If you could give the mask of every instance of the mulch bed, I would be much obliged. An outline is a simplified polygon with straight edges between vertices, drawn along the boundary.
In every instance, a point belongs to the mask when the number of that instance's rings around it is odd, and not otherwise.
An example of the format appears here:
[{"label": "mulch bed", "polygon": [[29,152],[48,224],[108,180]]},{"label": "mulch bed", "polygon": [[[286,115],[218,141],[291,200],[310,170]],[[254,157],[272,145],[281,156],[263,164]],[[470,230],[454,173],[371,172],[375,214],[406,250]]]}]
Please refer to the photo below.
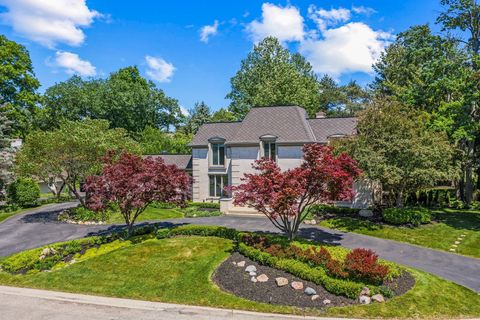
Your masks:
[{"label": "mulch bed", "polygon": [[[321,308],[359,304],[358,300],[354,300],[349,298],[332,294],[327,291],[321,286],[309,281],[305,281],[286,272],[266,266],[260,265],[235,251],[230,257],[219,266],[212,276],[212,280],[223,290],[240,297],[259,302],[281,305],[285,305],[306,308]],[[408,273],[404,273],[402,276],[387,284],[397,295],[401,295],[411,289],[415,283],[414,278]],[[257,268],[256,275],[266,274],[269,278],[267,282],[251,282],[249,274],[244,270],[248,265],[253,265]],[[311,296],[309,296],[303,292],[306,287],[312,287],[320,297],[312,302]],[[288,278],[289,284],[282,287],[277,286],[275,280],[278,277]],[[292,281],[298,281],[302,282],[304,286],[303,290],[294,290],[290,285]],[[244,267],[238,267],[232,263],[242,261],[246,262]],[[332,302],[326,305],[322,302],[327,299]]]}]

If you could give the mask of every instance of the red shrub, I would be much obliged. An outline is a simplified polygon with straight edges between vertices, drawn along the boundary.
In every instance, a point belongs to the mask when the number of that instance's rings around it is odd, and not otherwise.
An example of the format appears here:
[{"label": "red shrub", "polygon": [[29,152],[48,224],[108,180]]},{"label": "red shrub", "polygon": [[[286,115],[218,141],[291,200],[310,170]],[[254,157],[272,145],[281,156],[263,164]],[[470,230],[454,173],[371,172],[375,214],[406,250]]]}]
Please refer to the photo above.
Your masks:
[{"label": "red shrub", "polygon": [[386,277],[389,271],[388,266],[382,265],[378,263],[378,256],[371,250],[358,248],[353,250],[346,256],[345,263],[345,270],[353,277],[379,283],[383,281]]},{"label": "red shrub", "polygon": [[334,259],[330,259],[327,263],[326,266],[329,275],[340,278],[347,278],[349,274],[344,270],[344,265],[339,261]]}]

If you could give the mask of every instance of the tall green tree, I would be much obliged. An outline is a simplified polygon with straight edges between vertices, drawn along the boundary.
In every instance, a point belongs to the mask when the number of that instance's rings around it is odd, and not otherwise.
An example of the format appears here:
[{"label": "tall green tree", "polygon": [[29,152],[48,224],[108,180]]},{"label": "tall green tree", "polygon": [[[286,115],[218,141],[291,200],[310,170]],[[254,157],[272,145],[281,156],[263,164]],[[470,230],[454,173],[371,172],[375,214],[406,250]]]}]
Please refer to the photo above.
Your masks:
[{"label": "tall green tree", "polygon": [[45,111],[43,121],[43,129],[58,128],[62,120],[76,121],[88,118],[95,119],[104,119],[109,121],[112,128],[123,128],[132,133],[138,133],[142,131],[148,126],[162,128],[167,131],[179,126],[184,120],[177,100],[169,97],[152,82],[147,80],[141,76],[137,67],[127,67],[114,72],[106,79],[94,79],[84,80],[76,75],[64,82],[59,83],[47,89],[44,96]]},{"label": "tall green tree", "polygon": [[458,45],[457,41],[437,35],[433,35],[428,25],[414,26],[405,32],[399,34],[396,41],[389,47],[374,67],[377,74],[372,86],[376,94],[392,96],[398,100],[412,107],[430,114],[429,123],[433,128],[446,132],[451,142],[457,146],[456,159],[461,164],[460,177],[458,181],[458,191],[460,198],[469,203],[471,199],[471,174],[473,163],[473,146],[478,128],[478,123],[472,115],[472,90],[475,83],[472,79],[473,73],[468,61],[468,56]]},{"label": "tall green tree", "polygon": [[78,186],[87,176],[98,173],[101,168],[102,158],[110,151],[117,153],[125,151],[140,153],[139,145],[128,136],[126,130],[121,128],[109,129],[109,123],[105,120],[93,120],[87,119],[82,121],[68,121],[62,122],[59,128],[51,131],[36,132],[29,135],[16,157],[16,171],[20,176],[33,177],[39,179],[52,186],[52,193],[59,194],[58,189],[53,189],[52,182],[60,180],[74,195],[84,207],[85,203],[79,191]]},{"label": "tall green tree", "polygon": [[237,119],[234,114],[230,111],[226,109],[222,108],[220,108],[220,109],[213,113],[211,117],[211,121],[214,122],[228,122],[237,121]]},{"label": "tall green tree", "polygon": [[392,99],[378,99],[373,101],[367,109],[359,113],[358,127],[358,135],[349,139],[335,141],[341,151],[345,151],[358,161],[361,168],[370,179],[381,183],[382,189],[390,194],[392,201],[399,207],[403,206],[405,195],[423,188],[434,186],[437,181],[448,178],[452,174],[451,159],[453,151],[445,133],[434,131],[427,126],[428,115]]},{"label": "tall green tree", "polygon": [[369,99],[369,95],[367,91],[352,80],[347,85],[339,85],[333,78],[328,75],[324,75],[319,81],[320,109],[326,111],[331,116],[354,116],[355,113],[365,108]]},{"label": "tall green tree", "polygon": [[252,52],[248,54],[247,58],[241,62],[240,70],[231,79],[231,92],[225,97],[232,100],[229,109],[239,119],[244,117],[251,107],[256,106],[289,105],[298,105],[304,107],[312,117],[319,109],[320,104],[319,95],[319,88],[316,76],[311,65],[304,57],[297,53],[292,53],[287,49],[274,37],[268,37],[255,45]]},{"label": "tall green tree", "polygon": [[0,199],[6,185],[11,181],[12,176],[11,169],[13,156],[12,152],[11,143],[11,139],[8,138],[11,130],[11,121],[7,117],[5,113],[5,106],[0,106]]},{"label": "tall green tree", "polygon": [[146,127],[139,136],[137,140],[140,144],[143,154],[148,155],[153,155],[165,153],[182,154],[187,154],[191,153],[191,148],[187,146],[191,141],[193,135],[187,134],[180,130],[173,133],[165,132],[160,129],[151,127]]},{"label": "tall green tree", "polygon": [[197,132],[201,125],[211,120],[211,112],[209,107],[205,102],[201,101],[196,103],[195,104],[194,108],[189,111],[189,116],[187,121],[183,129],[185,133],[190,134],[194,134]]},{"label": "tall green tree", "polygon": [[34,118],[37,110],[38,96],[36,92],[40,85],[39,81],[36,79],[29,53],[25,47],[0,35],[0,105],[8,106],[7,115],[9,120],[12,121],[12,134],[24,138],[31,129],[34,122]]},{"label": "tall green tree", "polygon": [[451,32],[455,32],[454,39],[463,44],[469,58],[469,66],[473,74],[469,80],[469,85],[464,105],[464,116],[470,124],[468,132],[460,142],[466,159],[464,163],[462,177],[460,181],[464,187],[463,198],[468,204],[472,201],[474,189],[473,172],[476,168],[477,176],[477,187],[480,188],[480,153],[480,108],[479,104],[480,92],[480,6],[476,0],[440,0],[445,10],[438,16],[437,23],[441,24],[443,31]]}]

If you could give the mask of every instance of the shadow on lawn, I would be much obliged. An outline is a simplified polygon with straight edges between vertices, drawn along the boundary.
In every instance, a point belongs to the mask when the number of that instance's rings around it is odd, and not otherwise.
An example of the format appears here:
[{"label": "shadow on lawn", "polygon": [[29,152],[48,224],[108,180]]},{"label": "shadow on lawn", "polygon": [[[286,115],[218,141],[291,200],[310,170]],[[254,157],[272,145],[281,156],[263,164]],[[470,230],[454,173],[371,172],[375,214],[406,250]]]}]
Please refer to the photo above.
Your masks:
[{"label": "shadow on lawn", "polygon": [[338,217],[329,221],[329,227],[342,230],[349,231],[364,230],[373,231],[383,229],[383,227],[381,224],[372,222],[367,220],[363,220],[359,218],[343,217]]},{"label": "shadow on lawn", "polygon": [[64,210],[60,210],[55,210],[43,211],[41,212],[28,214],[22,217],[21,221],[25,223],[64,223],[59,221],[58,220],[58,215]]},{"label": "shadow on lawn", "polygon": [[480,231],[480,211],[457,210],[449,209],[434,212],[434,220],[440,223],[447,225],[456,229],[462,229],[476,231]]}]

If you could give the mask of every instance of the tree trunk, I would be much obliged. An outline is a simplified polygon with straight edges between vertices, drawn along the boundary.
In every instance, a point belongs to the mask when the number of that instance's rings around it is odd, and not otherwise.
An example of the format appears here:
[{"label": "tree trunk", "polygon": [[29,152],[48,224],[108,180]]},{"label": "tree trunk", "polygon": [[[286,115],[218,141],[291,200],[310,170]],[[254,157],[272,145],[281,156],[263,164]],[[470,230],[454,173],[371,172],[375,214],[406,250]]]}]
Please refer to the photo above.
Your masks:
[{"label": "tree trunk", "polygon": [[468,205],[472,204],[473,198],[473,187],[474,189],[473,180],[473,170],[471,165],[469,164],[468,163],[465,169],[465,177],[464,198],[464,202]]},{"label": "tree trunk", "polygon": [[403,190],[399,190],[396,195],[396,207],[398,208],[402,208],[403,206]]}]

